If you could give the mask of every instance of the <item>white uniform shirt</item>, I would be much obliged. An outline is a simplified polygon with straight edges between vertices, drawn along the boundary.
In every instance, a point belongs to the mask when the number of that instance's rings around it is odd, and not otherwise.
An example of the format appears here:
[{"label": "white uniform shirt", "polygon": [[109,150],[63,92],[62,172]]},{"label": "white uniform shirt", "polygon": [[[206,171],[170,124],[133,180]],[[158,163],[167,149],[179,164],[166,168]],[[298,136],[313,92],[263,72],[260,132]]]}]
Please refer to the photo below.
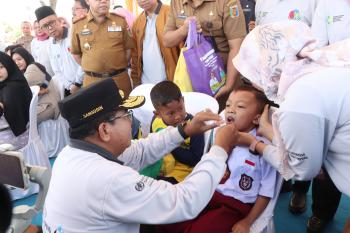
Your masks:
[{"label": "white uniform shirt", "polygon": [[143,43],[142,60],[142,75],[141,80],[143,84],[151,83],[156,84],[167,79],[164,61],[159,47],[156,26],[157,15],[153,14],[152,16],[147,16],[147,20],[145,34]]},{"label": "white uniform shirt", "polygon": [[50,38],[49,54],[50,62],[52,68],[55,75],[59,76],[59,80],[64,84],[65,89],[69,90],[71,85],[75,83],[82,84],[84,73],[80,66],[74,59],[70,52],[71,42],[70,32],[66,27],[64,31],[63,39],[57,42],[54,38]]},{"label": "white uniform shirt", "polygon": [[191,174],[187,176],[184,182],[174,185],[164,181],[158,181],[140,174],[136,171],[156,161],[180,145],[184,141],[176,128],[169,127],[157,133],[150,134],[148,138],[135,141],[118,158],[124,165],[107,160],[95,152],[74,148],[67,145],[58,156],[53,167],[51,180],[43,212],[43,231],[47,233],[60,232],[69,233],[73,232],[120,233],[139,233],[139,223],[158,224],[182,221],[196,217],[203,208],[207,205],[224,173],[226,166],[227,153],[221,148],[217,146],[213,146],[208,154],[204,155]]},{"label": "white uniform shirt", "polygon": [[350,38],[350,2],[347,0],[322,0],[317,6],[313,20],[312,27],[312,31],[314,35],[318,40],[319,48],[345,39]]},{"label": "white uniform shirt", "polygon": [[[218,186],[216,190],[226,196],[232,197],[244,203],[255,203],[256,199],[258,195],[273,198],[275,189],[276,175],[276,170],[260,156],[254,155],[249,152],[248,148],[244,147],[235,147],[228,159],[228,167],[231,173],[229,179],[225,183]],[[261,137],[255,137],[259,140],[265,141],[263,143],[270,144],[267,140]],[[252,135],[256,136],[256,129],[250,132]]]},{"label": "white uniform shirt", "polygon": [[49,39],[42,41],[40,41],[36,38],[34,38],[31,43],[31,53],[34,58],[35,61],[41,64],[45,67],[47,72],[53,77],[54,75],[54,73],[51,66],[49,56],[49,51],[50,41]]},{"label": "white uniform shirt", "polygon": [[310,180],[318,174],[323,163],[336,187],[350,197],[350,87],[350,69],[334,68],[325,68],[315,72],[304,76],[293,83],[289,88],[285,96],[285,100],[280,104],[280,108],[273,114],[273,125],[275,132],[275,137],[281,138],[274,140],[275,146],[266,146],[263,157],[272,165],[287,179],[294,178],[298,180]]},{"label": "white uniform shirt", "polygon": [[290,20],[296,20],[301,21],[310,26],[311,26],[314,13],[318,0],[256,0],[255,12],[256,20],[256,25],[262,25],[281,21]]}]

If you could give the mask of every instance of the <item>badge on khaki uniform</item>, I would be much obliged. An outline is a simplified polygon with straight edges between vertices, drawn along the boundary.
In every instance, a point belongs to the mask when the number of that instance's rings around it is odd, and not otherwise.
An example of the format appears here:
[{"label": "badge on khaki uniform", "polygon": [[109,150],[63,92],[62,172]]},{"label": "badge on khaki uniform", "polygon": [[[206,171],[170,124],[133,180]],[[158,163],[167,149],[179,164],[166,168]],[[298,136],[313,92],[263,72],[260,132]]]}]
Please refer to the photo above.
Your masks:
[{"label": "badge on khaki uniform", "polygon": [[81,35],[84,36],[91,35],[92,33],[87,27],[87,25],[84,25],[84,29],[81,31]]}]

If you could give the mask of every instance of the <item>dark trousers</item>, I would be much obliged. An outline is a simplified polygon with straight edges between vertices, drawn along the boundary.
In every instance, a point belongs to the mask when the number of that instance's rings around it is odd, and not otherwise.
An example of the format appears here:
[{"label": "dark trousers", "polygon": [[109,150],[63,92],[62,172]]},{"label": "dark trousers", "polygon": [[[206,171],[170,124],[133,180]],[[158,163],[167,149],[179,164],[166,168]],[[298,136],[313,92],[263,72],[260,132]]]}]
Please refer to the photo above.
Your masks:
[{"label": "dark trousers", "polygon": [[294,181],[293,186],[292,184],[292,188],[293,192],[305,193],[305,195],[308,191],[311,183],[311,181]]},{"label": "dark trousers", "polygon": [[341,193],[336,187],[326,171],[324,170],[325,175],[321,178],[317,178],[317,177],[313,179],[312,192],[312,196],[313,200],[312,207],[313,214],[319,218],[327,221],[332,220],[336,212],[340,202],[341,197]]}]

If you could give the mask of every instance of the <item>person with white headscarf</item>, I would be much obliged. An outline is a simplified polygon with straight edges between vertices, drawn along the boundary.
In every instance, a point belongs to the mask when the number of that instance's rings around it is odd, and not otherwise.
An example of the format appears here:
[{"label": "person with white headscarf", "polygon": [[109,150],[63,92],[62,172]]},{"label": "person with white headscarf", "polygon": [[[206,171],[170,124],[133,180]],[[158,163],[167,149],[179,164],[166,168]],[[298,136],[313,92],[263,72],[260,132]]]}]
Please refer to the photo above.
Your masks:
[{"label": "person with white headscarf", "polygon": [[240,73],[251,81],[254,85],[263,89],[269,99],[278,103],[280,107],[272,116],[272,126],[267,121],[267,107],[264,116],[260,121],[260,133],[273,140],[274,145],[267,145],[246,134],[240,133],[240,143],[247,146],[255,145],[253,149],[262,153],[265,160],[275,167],[285,179],[310,180],[319,174],[323,165],[326,172],[340,191],[350,196],[350,106],[350,52],[350,40],[345,40],[316,50],[316,42],[309,27],[302,23],[293,21],[278,23],[265,25],[256,27],[244,40],[239,53],[233,60],[233,64]]}]

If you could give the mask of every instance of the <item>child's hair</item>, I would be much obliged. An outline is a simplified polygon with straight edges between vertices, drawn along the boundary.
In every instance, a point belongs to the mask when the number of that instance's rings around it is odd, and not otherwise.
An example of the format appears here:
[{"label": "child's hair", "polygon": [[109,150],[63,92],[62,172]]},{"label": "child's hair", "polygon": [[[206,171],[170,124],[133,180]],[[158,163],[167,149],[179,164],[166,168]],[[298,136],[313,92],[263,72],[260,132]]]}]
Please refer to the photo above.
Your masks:
[{"label": "child's hair", "polygon": [[182,97],[181,91],[177,85],[171,81],[162,81],[154,86],[151,91],[150,94],[151,100],[154,107],[156,109],[161,106],[164,106],[173,101],[179,101]]},{"label": "child's hair", "polygon": [[238,87],[233,91],[235,92],[242,91],[246,91],[251,93],[254,94],[256,101],[257,99],[258,108],[258,112],[260,115],[263,111],[266,104],[269,104],[269,100],[268,99],[264,93],[253,86],[252,85],[242,84],[242,85]]}]

